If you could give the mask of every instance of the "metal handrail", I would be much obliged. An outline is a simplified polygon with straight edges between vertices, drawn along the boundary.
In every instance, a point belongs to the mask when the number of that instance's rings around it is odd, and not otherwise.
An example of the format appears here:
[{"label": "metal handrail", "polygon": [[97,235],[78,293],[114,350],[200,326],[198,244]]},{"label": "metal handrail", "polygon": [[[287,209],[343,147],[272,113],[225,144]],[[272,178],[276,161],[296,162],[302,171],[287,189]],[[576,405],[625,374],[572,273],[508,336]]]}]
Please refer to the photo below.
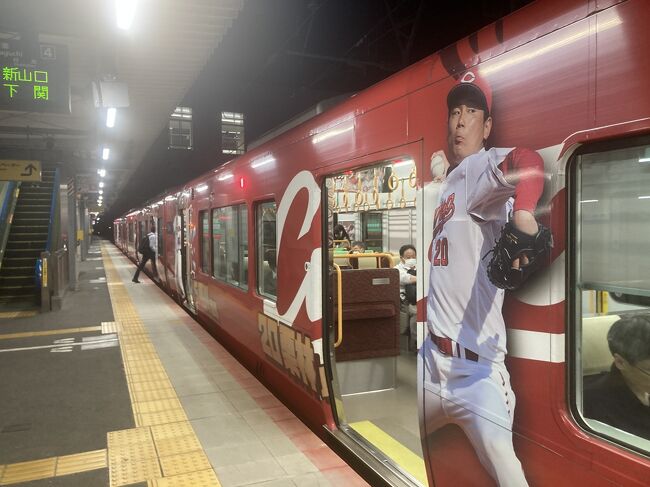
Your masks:
[{"label": "metal handrail", "polygon": [[8,182],[7,191],[0,212],[0,222],[1,226],[0,235],[0,268],[2,267],[2,263],[10,231],[11,224],[19,192],[20,182]]},{"label": "metal handrail", "polygon": [[48,229],[48,235],[46,247],[46,251],[52,251],[52,238],[54,231],[58,232],[58,229],[54,228],[55,224],[58,220],[58,213],[57,209],[59,197],[60,189],[60,172],[58,168],[55,168],[55,173],[52,192],[50,213]]},{"label": "metal handrail", "polygon": [[343,339],[342,314],[342,279],[340,266],[334,263],[333,265],[337,273],[337,308],[338,306],[337,315],[338,326],[337,335],[337,339],[335,343],[335,348],[339,346],[342,343]]},{"label": "metal handrail", "polygon": [[392,254],[388,253],[377,253],[374,252],[370,253],[366,253],[348,254],[342,253],[338,254],[334,253],[333,256],[335,258],[348,258],[346,259],[355,258],[357,259],[362,258],[378,258],[378,268],[380,268],[381,261],[379,259],[384,257],[388,259],[389,263],[389,268],[392,268],[394,262]]}]

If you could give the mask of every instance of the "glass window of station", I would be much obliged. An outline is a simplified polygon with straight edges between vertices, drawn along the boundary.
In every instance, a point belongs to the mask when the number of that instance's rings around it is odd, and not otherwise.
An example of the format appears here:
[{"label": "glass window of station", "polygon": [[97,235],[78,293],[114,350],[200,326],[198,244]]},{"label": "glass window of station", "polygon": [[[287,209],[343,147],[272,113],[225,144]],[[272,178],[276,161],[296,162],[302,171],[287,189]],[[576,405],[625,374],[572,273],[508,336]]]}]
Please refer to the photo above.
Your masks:
[{"label": "glass window of station", "polygon": [[169,148],[178,149],[192,149],[193,145],[192,130],[192,107],[177,107],[171,115],[169,122]]},{"label": "glass window of station", "polygon": [[650,452],[650,263],[647,257],[650,238],[650,137],[583,147],[575,158],[571,171],[570,195],[572,207],[572,234],[568,237],[571,247],[571,292],[570,301],[575,339],[572,349],[574,368],[573,387],[575,411],[584,427],[592,433],[645,454]]},{"label": "glass window of station", "polygon": [[245,151],[244,120],[244,115],[241,113],[227,111],[223,111],[221,114],[221,129],[222,151],[223,154],[234,154],[232,155],[243,154]]}]

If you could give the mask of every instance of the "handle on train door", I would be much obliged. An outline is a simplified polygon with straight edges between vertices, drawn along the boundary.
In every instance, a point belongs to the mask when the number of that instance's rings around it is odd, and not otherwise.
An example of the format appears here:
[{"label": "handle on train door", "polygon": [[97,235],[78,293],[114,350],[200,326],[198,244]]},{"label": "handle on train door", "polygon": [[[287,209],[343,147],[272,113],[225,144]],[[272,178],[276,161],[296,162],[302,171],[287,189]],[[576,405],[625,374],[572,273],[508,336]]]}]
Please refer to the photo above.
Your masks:
[{"label": "handle on train door", "polygon": [[340,266],[335,263],[333,265],[336,271],[337,275],[337,318],[338,324],[337,335],[337,339],[335,343],[335,347],[339,347],[342,342],[343,338],[342,315],[342,282]]}]

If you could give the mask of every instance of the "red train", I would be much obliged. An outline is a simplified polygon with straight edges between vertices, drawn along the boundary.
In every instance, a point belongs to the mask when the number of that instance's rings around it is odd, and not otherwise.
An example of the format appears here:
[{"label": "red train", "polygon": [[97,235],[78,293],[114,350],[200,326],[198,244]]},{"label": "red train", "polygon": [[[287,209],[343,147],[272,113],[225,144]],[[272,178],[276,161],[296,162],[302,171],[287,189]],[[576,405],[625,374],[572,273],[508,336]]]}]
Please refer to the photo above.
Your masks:
[{"label": "red train", "polygon": [[[161,284],[304,421],[370,467],[389,485],[647,485],[650,477],[649,378],[649,343],[634,342],[635,356],[608,348],[608,333],[620,318],[643,316],[650,304],[650,264],[645,253],[650,232],[650,111],[650,3],[645,0],[545,0],[534,3],[431,56],[203,176],[171,191],[114,222],[114,242],[132,259],[151,221],[158,230],[157,266]],[[476,154],[477,159],[508,152],[498,148],[527,148],[544,163],[543,189],[533,215],[551,230],[554,244],[544,264],[519,291],[506,292],[502,311],[507,333],[484,337],[473,348],[464,338],[475,301],[470,301],[457,325],[459,336],[437,336],[438,303],[451,301],[474,278],[473,300],[482,281],[483,263],[465,252],[488,250],[487,221],[469,206],[474,182],[494,181],[516,207],[519,196],[503,176],[500,159],[475,181],[465,159],[448,173],[437,151],[443,150],[448,159],[468,138],[451,131],[471,123],[466,119],[456,123],[451,92],[459,83],[471,83],[482,93],[481,103],[458,101],[472,116],[481,112],[485,150]],[[588,416],[593,379],[616,373],[631,408],[626,415],[634,428],[619,423],[612,405],[606,418]],[[411,243],[416,253],[417,324],[409,323],[409,308],[400,295],[399,249]],[[508,396],[510,423],[494,418],[477,383],[499,370],[506,394],[509,379],[517,404]],[[428,386],[435,371],[428,362],[435,355],[438,362],[460,368],[461,379]],[[461,241],[438,237],[441,229],[455,218],[479,232]],[[457,270],[448,289],[433,291],[441,269],[449,272],[463,254],[476,266]],[[449,417],[433,429],[427,412],[441,405]],[[460,193],[444,196],[453,175],[468,181]],[[508,343],[505,364],[482,350],[499,350]],[[366,253],[347,255],[352,241],[364,241]],[[483,435],[488,423],[497,429],[494,438]],[[514,468],[516,475],[500,475],[501,467]],[[511,438],[505,449],[495,436]],[[613,388],[606,400],[619,400]]]}]

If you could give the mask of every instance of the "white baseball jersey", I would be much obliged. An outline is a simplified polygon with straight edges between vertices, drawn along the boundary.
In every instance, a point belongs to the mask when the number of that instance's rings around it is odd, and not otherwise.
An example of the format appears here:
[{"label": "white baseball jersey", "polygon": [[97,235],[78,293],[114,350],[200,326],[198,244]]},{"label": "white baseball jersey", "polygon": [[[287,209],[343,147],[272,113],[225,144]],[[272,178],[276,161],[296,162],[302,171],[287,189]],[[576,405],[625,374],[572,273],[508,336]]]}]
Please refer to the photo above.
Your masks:
[{"label": "white baseball jersey", "polygon": [[450,338],[483,358],[496,362],[504,361],[506,352],[506,332],[501,310],[505,291],[494,286],[489,280],[487,274],[488,257],[483,259],[498,238],[512,205],[510,199],[514,194],[514,187],[507,182],[498,166],[512,149],[493,148],[487,151],[483,150],[464,159],[448,176],[442,184],[439,203],[434,216],[430,279],[427,306],[427,320],[430,331],[439,336]]}]

